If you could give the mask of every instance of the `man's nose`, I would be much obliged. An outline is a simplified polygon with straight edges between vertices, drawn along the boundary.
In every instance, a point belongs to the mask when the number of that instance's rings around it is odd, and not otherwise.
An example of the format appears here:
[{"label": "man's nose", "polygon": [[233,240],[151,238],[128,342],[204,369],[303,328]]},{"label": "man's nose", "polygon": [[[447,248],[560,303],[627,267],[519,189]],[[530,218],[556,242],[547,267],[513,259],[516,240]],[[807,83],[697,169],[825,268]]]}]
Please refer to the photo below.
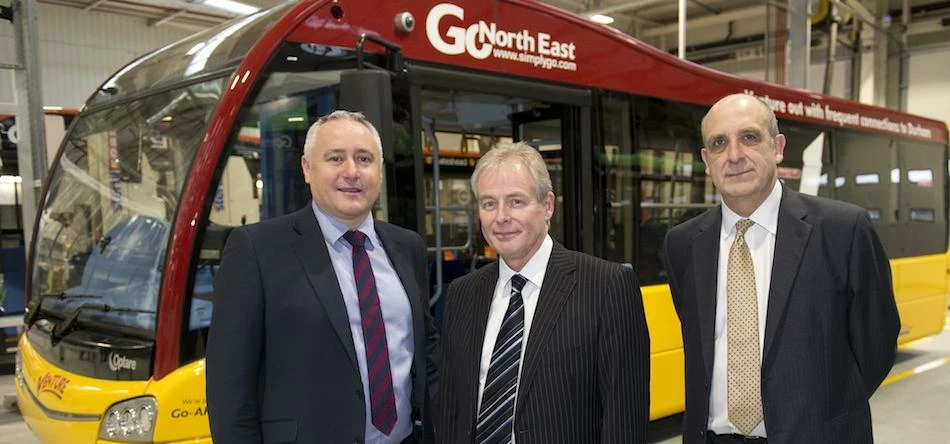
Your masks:
[{"label": "man's nose", "polygon": [[498,208],[498,218],[499,222],[507,222],[509,219],[509,211],[506,207],[505,205],[499,205]]},{"label": "man's nose", "polygon": [[725,149],[725,153],[727,157],[728,161],[734,163],[740,161],[744,156],[742,149],[738,141],[730,141]]},{"label": "man's nose", "polygon": [[358,174],[358,169],[356,163],[354,159],[348,159],[343,162],[342,168],[343,174],[347,177],[356,177]]}]

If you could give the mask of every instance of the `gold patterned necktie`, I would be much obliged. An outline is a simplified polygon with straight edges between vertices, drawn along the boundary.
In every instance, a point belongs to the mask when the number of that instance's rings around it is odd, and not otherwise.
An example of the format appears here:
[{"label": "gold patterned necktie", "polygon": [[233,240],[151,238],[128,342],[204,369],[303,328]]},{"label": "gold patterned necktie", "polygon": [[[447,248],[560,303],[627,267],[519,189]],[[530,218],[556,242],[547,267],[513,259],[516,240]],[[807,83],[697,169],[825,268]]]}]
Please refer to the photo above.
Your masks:
[{"label": "gold patterned necktie", "polygon": [[736,222],[736,236],[729,253],[727,279],[728,366],[727,372],[728,390],[728,411],[730,420],[742,434],[748,435],[763,418],[761,396],[761,368],[759,346],[758,310],[754,268],[750,251],[745,240],[745,232],[755,223],[747,218]]}]

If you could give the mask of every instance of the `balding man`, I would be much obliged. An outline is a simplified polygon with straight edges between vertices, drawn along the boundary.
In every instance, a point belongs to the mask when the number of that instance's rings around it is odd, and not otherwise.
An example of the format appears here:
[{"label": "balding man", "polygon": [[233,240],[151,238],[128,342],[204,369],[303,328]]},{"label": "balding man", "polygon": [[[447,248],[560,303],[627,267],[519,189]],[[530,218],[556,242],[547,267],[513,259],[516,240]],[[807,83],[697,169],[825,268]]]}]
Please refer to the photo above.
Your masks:
[{"label": "balding man", "polygon": [[886,377],[895,359],[899,319],[892,290],[889,262],[865,209],[847,203],[799,194],[778,182],[777,167],[783,157],[785,139],[769,106],[751,95],[738,94],[725,97],[714,105],[702,121],[703,161],[722,198],[722,204],[674,228],[667,234],[665,250],[674,303],[681,321],[685,354],[686,396],[683,443],[870,443],[873,439],[868,399]]}]

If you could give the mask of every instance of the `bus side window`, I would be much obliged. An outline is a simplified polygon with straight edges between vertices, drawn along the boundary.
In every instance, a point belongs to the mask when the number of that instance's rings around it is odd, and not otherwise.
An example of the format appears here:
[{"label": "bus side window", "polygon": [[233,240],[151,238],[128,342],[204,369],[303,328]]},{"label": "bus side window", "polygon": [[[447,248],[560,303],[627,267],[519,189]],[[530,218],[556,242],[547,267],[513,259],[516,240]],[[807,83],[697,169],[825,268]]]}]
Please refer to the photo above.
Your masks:
[{"label": "bus side window", "polygon": [[719,199],[710,179],[706,174],[701,154],[703,144],[700,128],[701,117],[706,113],[704,108],[688,104],[649,98],[634,98],[634,152],[630,159],[629,173],[633,178],[631,185],[635,191],[630,196],[634,203],[630,216],[633,220],[623,224],[637,227],[634,236],[635,265],[641,285],[664,283],[667,279],[662,260],[664,240],[667,230],[717,204]]},{"label": "bus side window", "polygon": [[227,162],[214,196],[208,222],[201,236],[201,242],[194,274],[192,290],[186,322],[187,330],[193,337],[182,341],[183,346],[182,355],[185,362],[204,357],[208,331],[210,326],[213,307],[213,291],[214,277],[220,263],[221,255],[228,236],[233,227],[259,222],[260,216],[260,194],[256,188],[257,181],[243,156],[235,154],[228,157]]}]

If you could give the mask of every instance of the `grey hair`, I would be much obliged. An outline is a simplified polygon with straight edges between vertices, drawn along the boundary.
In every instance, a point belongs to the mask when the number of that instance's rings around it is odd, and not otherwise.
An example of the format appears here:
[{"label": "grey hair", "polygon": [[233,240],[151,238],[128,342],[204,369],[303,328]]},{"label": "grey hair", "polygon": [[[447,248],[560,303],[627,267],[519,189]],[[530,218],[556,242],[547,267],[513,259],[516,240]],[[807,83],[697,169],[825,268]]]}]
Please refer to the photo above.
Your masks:
[{"label": "grey hair", "polygon": [[471,176],[471,188],[478,199],[477,181],[484,170],[493,170],[512,161],[518,161],[528,169],[532,176],[538,201],[543,201],[553,188],[550,176],[545,163],[538,150],[523,142],[512,143],[504,142],[495,146],[479,159]]},{"label": "grey hair", "polygon": [[764,125],[768,132],[770,139],[774,141],[775,137],[779,134],[779,129],[776,115],[769,104],[761,98],[750,94],[740,93],[729,95],[718,100],[709,110],[702,120],[701,127],[703,134],[703,138],[705,141],[705,131],[707,118],[716,106],[727,99],[735,97],[748,97],[753,99],[761,106],[764,111]]},{"label": "grey hair", "polygon": [[340,120],[351,120],[359,123],[369,130],[374,140],[379,151],[380,159],[383,159],[381,140],[379,133],[371,122],[360,112],[355,112],[343,110],[337,110],[318,119],[308,130],[304,145],[304,157],[309,159],[315,145],[319,128],[328,122]]}]

